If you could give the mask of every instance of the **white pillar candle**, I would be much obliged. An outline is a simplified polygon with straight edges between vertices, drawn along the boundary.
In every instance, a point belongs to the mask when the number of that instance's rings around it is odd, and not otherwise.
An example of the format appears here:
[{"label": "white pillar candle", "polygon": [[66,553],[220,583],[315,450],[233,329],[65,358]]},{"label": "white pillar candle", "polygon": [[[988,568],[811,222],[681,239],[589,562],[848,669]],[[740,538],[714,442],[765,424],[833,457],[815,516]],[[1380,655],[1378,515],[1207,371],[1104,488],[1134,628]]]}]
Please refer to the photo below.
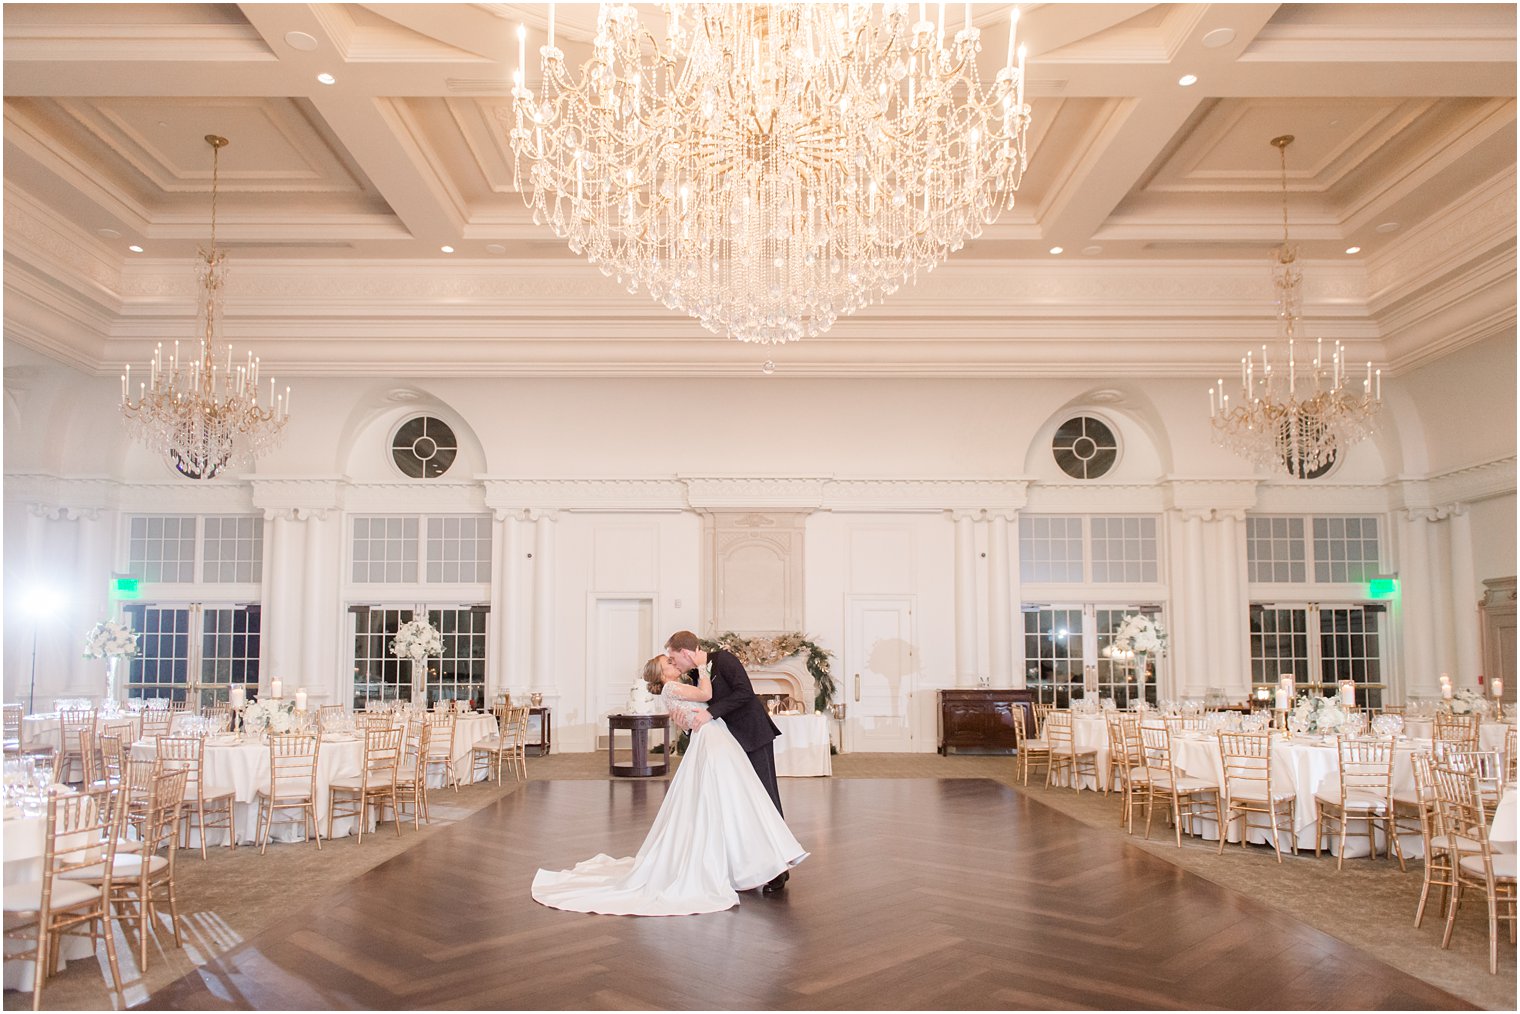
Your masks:
[{"label": "white pillar candle", "polygon": [[277,699],[282,698],[282,681],[278,678],[271,679],[270,692],[272,698]]},{"label": "white pillar candle", "polygon": [[1492,685],[1493,687],[1493,695],[1496,700],[1502,698],[1503,686],[1502,678],[1495,678]]},{"label": "white pillar candle", "polygon": [[1448,683],[1443,683],[1441,689],[1441,694],[1443,698],[1449,700],[1453,697],[1453,693],[1451,685]]},{"label": "white pillar candle", "polygon": [[1348,707],[1354,707],[1356,704],[1356,697],[1354,684],[1348,682],[1342,684],[1340,691],[1341,703]]},{"label": "white pillar candle", "polygon": [[307,701],[307,695],[304,689],[298,689],[295,694],[295,707],[297,711],[302,712],[306,711]]},{"label": "white pillar candle", "polygon": [[240,709],[245,706],[246,700],[245,689],[240,685],[233,685],[229,691],[229,704],[234,709]]},{"label": "white pillar candle", "polygon": [[1290,698],[1289,692],[1284,687],[1279,687],[1276,692],[1275,699],[1276,709],[1284,711],[1288,709]]}]

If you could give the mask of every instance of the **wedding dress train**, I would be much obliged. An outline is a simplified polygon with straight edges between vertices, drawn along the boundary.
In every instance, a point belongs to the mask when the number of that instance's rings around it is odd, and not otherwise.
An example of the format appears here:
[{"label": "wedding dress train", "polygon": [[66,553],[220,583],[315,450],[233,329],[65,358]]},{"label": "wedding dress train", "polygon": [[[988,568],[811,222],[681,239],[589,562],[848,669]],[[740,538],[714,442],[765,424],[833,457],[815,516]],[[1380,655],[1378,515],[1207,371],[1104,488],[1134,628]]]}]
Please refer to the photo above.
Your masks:
[{"label": "wedding dress train", "polygon": [[[602,853],[563,871],[538,870],[532,885],[532,898],[547,906],[577,912],[620,915],[671,916],[723,911],[740,903],[737,892],[757,888],[808,857],[769,798],[746,755],[720,718],[704,725],[694,733],[651,828],[636,856],[616,859]],[[693,705],[663,694],[672,710]]]}]

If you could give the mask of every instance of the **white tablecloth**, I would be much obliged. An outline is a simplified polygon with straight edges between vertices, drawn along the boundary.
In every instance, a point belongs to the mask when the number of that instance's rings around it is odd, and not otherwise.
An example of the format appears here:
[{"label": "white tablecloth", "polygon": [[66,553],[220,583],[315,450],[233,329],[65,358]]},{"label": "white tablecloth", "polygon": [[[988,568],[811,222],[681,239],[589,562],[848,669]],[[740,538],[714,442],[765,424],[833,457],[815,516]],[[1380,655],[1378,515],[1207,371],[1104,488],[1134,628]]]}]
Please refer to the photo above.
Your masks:
[{"label": "white tablecloth", "polygon": [[[268,787],[270,775],[269,746],[255,741],[224,745],[208,740],[204,755],[204,773],[206,790],[221,790],[231,786],[234,793],[234,819],[239,845],[257,841],[257,791]],[[360,777],[363,758],[363,742],[356,737],[341,737],[325,735],[318,754],[317,775],[317,822],[323,838],[340,837],[356,832],[357,821],[352,817],[340,818],[331,830],[327,825],[328,785],[335,779]],[[291,817],[295,810],[278,813],[270,833],[273,840],[301,841],[305,830]],[[152,759],[156,754],[156,743],[142,741],[132,746],[133,758]],[[226,844],[224,831],[213,830],[207,844]],[[198,833],[191,832],[191,844],[199,845]]]},{"label": "white tablecloth", "polygon": [[[3,822],[3,846],[4,850],[3,881],[6,886],[41,878],[47,823],[45,813],[41,816],[27,817],[7,817]],[[35,966],[31,960],[18,959],[5,961],[3,975],[4,988],[30,992],[34,984]],[[63,939],[62,956],[65,961],[92,957],[95,953],[90,939],[70,936]],[[23,940],[6,940],[7,950],[25,950],[29,944]]]},{"label": "white tablecloth", "polygon": [[[452,752],[452,766],[455,777],[465,783],[471,782],[472,749],[476,743],[497,733],[499,727],[493,715],[477,712],[472,712],[457,717]],[[429,772],[428,784],[430,788],[441,788],[444,783],[443,771],[434,769]],[[489,770],[483,769],[476,780],[485,780],[489,775]]]},{"label": "white tablecloth", "polygon": [[[1511,723],[1485,721],[1480,724],[1479,733],[1479,749],[1486,751],[1504,751],[1506,744],[1506,738]],[[1406,718],[1403,730],[1404,735],[1414,739],[1432,739],[1434,732],[1434,719]]]},{"label": "white tablecloth", "polygon": [[[1294,738],[1273,737],[1272,766],[1273,790],[1292,792],[1296,800],[1294,825],[1298,849],[1314,850],[1315,832],[1319,811],[1314,794],[1322,788],[1339,786],[1339,755],[1334,739]],[[1172,738],[1174,761],[1180,775],[1207,780],[1216,786],[1222,784],[1222,764],[1218,737],[1213,734],[1196,733],[1176,735]],[[1425,745],[1402,741],[1395,748],[1392,782],[1394,795],[1415,793],[1412,753]],[[1406,858],[1423,855],[1421,838],[1417,835],[1399,836]],[[1253,817],[1249,841],[1270,843],[1265,818]],[[1211,818],[1199,821],[1204,838],[1218,839],[1218,825]],[[1362,839],[1349,838],[1347,856],[1366,855]],[[1326,835],[1323,845],[1333,853],[1339,849],[1339,836],[1332,831]],[[1238,841],[1240,820],[1231,821],[1229,841]]]},{"label": "white tablecloth", "polygon": [[[1089,750],[1096,750],[1096,783],[1093,777],[1085,774],[1080,777],[1077,789],[1106,789],[1108,782],[1109,745],[1106,718],[1102,715],[1072,715],[1073,749],[1079,753]],[[1064,784],[1064,775],[1058,775],[1052,780],[1052,784]]]},{"label": "white tablecloth", "polygon": [[1516,852],[1517,816],[1516,791],[1515,786],[1510,786],[1505,789],[1495,810],[1490,829],[1490,841],[1494,851],[1512,853]]},{"label": "white tablecloth", "polygon": [[818,714],[774,715],[772,719],[782,734],[774,743],[776,774],[781,777],[831,776],[830,736],[827,716]]}]

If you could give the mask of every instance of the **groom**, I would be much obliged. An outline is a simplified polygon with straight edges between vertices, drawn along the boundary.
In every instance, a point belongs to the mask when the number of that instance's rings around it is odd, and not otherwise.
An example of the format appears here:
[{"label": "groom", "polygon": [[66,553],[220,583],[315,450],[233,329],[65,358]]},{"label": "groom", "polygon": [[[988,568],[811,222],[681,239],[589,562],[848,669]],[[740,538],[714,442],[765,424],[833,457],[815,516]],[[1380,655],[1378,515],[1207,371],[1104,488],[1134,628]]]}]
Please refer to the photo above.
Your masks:
[{"label": "groom", "polygon": [[[702,650],[696,633],[683,630],[671,635],[664,647],[666,656],[683,672],[709,665],[712,694],[707,711],[698,711],[693,718],[693,732],[712,719],[723,718],[730,732],[743,749],[779,814],[782,810],[776,776],[772,741],[781,734],[755,693],[743,664],[733,653],[720,649],[710,653]],[[790,873],[784,871],[763,887],[764,893],[774,893],[783,889]]]}]

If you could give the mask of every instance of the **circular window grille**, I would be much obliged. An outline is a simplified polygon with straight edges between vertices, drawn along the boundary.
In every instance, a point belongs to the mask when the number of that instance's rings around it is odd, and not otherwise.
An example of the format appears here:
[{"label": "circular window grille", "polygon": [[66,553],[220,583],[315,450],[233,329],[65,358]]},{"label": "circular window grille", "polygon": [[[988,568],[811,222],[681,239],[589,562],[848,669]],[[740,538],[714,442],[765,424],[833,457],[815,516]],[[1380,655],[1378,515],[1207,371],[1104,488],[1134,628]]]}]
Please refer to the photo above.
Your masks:
[{"label": "circular window grille", "polygon": [[1319,478],[1329,473],[1334,468],[1338,455],[1332,450],[1327,460],[1316,468],[1309,468],[1307,462],[1301,458],[1296,458],[1291,451],[1286,451],[1283,458],[1285,466],[1292,477],[1306,480]]},{"label": "circular window grille", "polygon": [[1118,446],[1114,433],[1106,424],[1096,419],[1084,416],[1071,418],[1059,427],[1052,442],[1052,452],[1059,467],[1069,476],[1081,479],[1091,479],[1101,477],[1111,469],[1117,460]]},{"label": "circular window grille", "polygon": [[417,478],[433,478],[441,476],[450,468],[457,456],[458,448],[456,437],[447,424],[433,417],[419,416],[406,421],[398,428],[391,442],[391,451],[394,463],[407,476]]}]

